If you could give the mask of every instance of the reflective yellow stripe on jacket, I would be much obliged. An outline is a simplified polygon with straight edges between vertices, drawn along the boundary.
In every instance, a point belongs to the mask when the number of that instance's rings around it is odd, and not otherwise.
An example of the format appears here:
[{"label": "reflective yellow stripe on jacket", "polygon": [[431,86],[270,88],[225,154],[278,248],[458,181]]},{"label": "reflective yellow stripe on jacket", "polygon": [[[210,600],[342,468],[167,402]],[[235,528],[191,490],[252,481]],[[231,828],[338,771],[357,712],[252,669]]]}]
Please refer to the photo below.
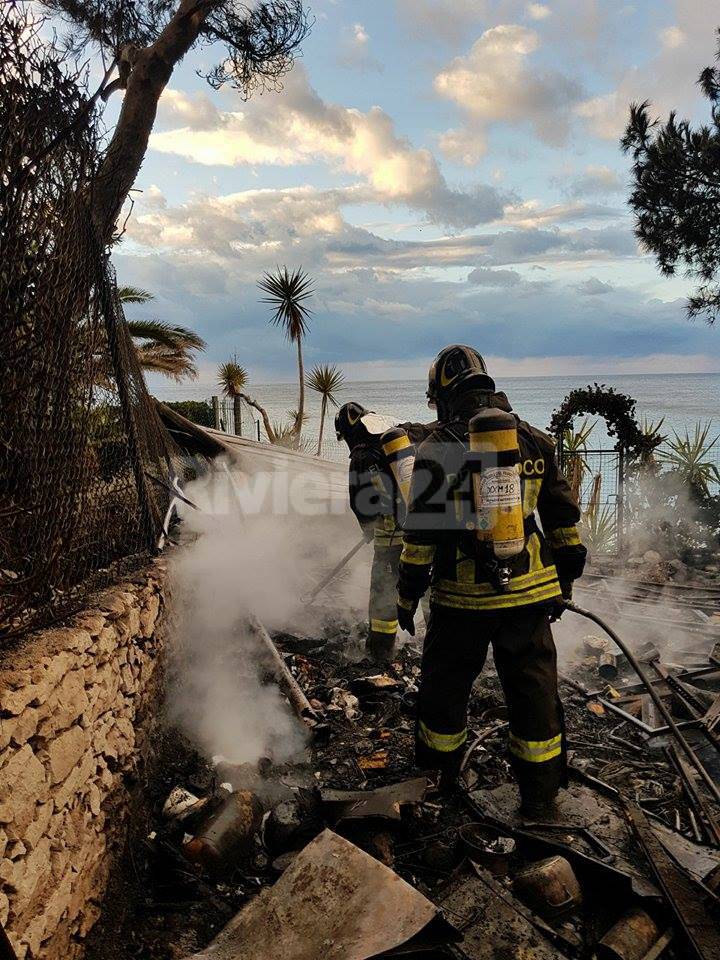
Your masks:
[{"label": "reflective yellow stripe on jacket", "polygon": [[416,545],[405,541],[403,545],[403,550],[401,556],[401,562],[407,564],[422,566],[428,565],[432,563],[435,555],[435,545]]},{"label": "reflective yellow stripe on jacket", "polygon": [[560,528],[550,531],[547,535],[548,540],[552,548],[573,547],[580,545],[581,541],[577,528],[574,526]]},{"label": "reflective yellow stripe on jacket", "polygon": [[561,591],[555,566],[549,565],[511,579],[507,592],[498,592],[492,584],[453,581],[440,579],[432,585],[431,596],[432,602],[440,606],[463,610],[490,610],[511,608],[549,601],[561,595]]},{"label": "reflective yellow stripe on jacket", "polygon": [[402,544],[402,530],[396,523],[392,516],[380,516],[376,518],[374,529],[374,542],[376,546],[395,546],[400,547]]}]

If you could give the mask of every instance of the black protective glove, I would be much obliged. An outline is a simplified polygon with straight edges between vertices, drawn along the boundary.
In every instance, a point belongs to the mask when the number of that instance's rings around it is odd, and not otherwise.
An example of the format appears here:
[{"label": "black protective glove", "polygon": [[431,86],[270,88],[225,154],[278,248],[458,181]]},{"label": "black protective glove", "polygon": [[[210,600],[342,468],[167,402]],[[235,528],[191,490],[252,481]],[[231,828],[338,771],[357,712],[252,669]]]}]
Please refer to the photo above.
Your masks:
[{"label": "black protective glove", "polygon": [[419,603],[419,600],[406,600],[401,598],[398,602],[397,607],[397,617],[399,626],[414,637],[415,633],[414,617]]},{"label": "black protective glove", "polygon": [[550,612],[550,623],[558,622],[567,608],[566,604],[572,600],[572,590],[573,586],[572,581],[561,581],[560,585],[562,597],[553,600]]}]

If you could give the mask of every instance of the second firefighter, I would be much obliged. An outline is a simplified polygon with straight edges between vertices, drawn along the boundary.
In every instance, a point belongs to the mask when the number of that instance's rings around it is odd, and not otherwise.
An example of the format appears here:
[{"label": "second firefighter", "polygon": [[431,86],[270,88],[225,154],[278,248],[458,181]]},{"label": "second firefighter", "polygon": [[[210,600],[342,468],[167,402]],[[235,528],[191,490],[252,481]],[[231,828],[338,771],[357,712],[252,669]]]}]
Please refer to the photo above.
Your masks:
[{"label": "second firefighter", "polygon": [[[367,540],[373,542],[374,550],[370,581],[368,651],[373,658],[380,660],[391,659],[394,649],[398,624],[396,609],[396,584],[402,545],[402,524],[405,512],[404,501],[382,444],[383,434],[393,426],[391,422],[353,401],[340,408],[334,421],[338,440],[344,439],[350,451],[349,480],[350,505]],[[419,442],[432,429],[421,424],[405,423],[398,426],[412,444]]]}]

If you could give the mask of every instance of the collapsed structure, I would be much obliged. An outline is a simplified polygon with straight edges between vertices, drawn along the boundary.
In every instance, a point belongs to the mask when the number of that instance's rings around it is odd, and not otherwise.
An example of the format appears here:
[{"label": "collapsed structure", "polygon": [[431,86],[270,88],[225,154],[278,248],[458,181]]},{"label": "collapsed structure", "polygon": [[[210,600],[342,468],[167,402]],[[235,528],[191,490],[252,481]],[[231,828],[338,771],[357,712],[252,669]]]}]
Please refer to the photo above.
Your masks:
[{"label": "collapsed structure", "polygon": [[[280,761],[270,754],[250,762],[176,746],[151,790],[151,829],[135,839],[131,854],[138,898],[121,923],[108,912],[90,948],[90,957],[105,957],[108,941],[128,943],[127,957],[287,958],[405,956],[597,958],[644,960],[720,956],[717,916],[720,875],[720,762],[717,727],[720,722],[720,586],[709,573],[684,583],[651,583],[595,567],[577,589],[576,603],[607,620],[627,649],[624,655],[600,628],[567,613],[558,630],[562,659],[561,685],[567,720],[571,782],[551,823],[520,819],[507,746],[507,716],[498,682],[489,670],[472,688],[468,739],[458,793],[447,797],[412,767],[412,751],[420,646],[409,642],[384,670],[363,659],[358,626],[338,616],[338,582],[314,601],[312,625],[298,612],[295,627],[268,628],[248,611],[232,645],[221,652],[223,672],[243,671],[251,648],[264,683],[277,684],[306,737],[302,755]],[[247,441],[221,441],[240,450],[240,457],[253,453]],[[253,647],[238,642],[251,635]]]}]

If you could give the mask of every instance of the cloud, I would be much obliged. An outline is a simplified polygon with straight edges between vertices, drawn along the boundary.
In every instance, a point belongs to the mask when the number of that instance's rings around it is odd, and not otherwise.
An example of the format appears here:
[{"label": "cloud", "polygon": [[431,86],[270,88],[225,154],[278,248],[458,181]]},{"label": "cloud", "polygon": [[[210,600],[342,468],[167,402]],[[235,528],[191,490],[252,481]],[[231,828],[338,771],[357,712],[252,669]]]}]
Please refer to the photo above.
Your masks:
[{"label": "cloud", "polygon": [[528,3],[526,10],[528,16],[532,19],[538,21],[543,20],[552,15],[552,10],[546,5],[539,3]]},{"label": "cloud", "polygon": [[594,196],[604,196],[610,194],[625,192],[625,183],[622,177],[608,166],[602,165],[588,165],[583,172],[567,179],[555,178],[555,182],[559,184],[567,195],[576,199]]},{"label": "cloud", "polygon": [[714,61],[716,49],[717,9],[711,4],[688,3],[683,0],[677,0],[669,6],[675,11],[675,23],[663,29],[659,35],[659,49],[646,63],[629,67],[624,65],[617,78],[614,89],[583,101],[576,108],[577,115],[585,121],[592,133],[604,139],[614,140],[621,136],[628,119],[630,103],[651,100],[653,111],[666,116],[673,108],[683,115],[689,113],[697,104],[698,95],[696,80],[703,68]]},{"label": "cloud", "polygon": [[208,96],[203,93],[199,93],[192,97],[179,90],[171,88],[165,88],[159,103],[158,114],[158,127],[177,127],[178,123],[184,128],[194,132],[212,130],[220,127],[222,123],[221,113]]},{"label": "cloud", "polygon": [[234,166],[263,164],[285,166],[321,161],[360,180],[344,190],[345,203],[373,202],[404,205],[424,213],[430,221],[462,229],[495,219],[502,215],[504,196],[494,187],[481,184],[466,190],[455,190],[448,185],[431,151],[416,147],[396,133],[392,118],[377,106],[365,112],[324,101],[310,85],[303,68],[296,66],[281,94],[270,94],[238,111],[220,112],[201,98],[192,99],[177,91],[170,91],[162,112],[165,119],[190,117],[193,122],[153,134],[150,147],[159,152],[178,155],[198,164]]},{"label": "cloud", "polygon": [[575,285],[577,290],[584,296],[595,296],[604,295],[610,293],[615,289],[612,284],[600,281],[598,278],[592,277]]},{"label": "cloud", "polygon": [[624,218],[625,210],[610,207],[597,203],[591,203],[578,199],[574,199],[569,202],[553,204],[545,206],[535,200],[524,201],[508,205],[504,212],[503,223],[528,229],[570,222],[593,221]]},{"label": "cloud", "polygon": [[[138,284],[157,293],[156,312],[197,330],[211,344],[204,361],[209,365],[237,352],[256,384],[267,379],[292,379],[294,357],[278,332],[268,325],[268,308],[258,302],[257,278],[276,264],[301,265],[312,274],[317,288],[311,332],[306,345],[308,363],[390,364],[415,357],[429,358],[448,342],[471,342],[493,355],[513,359],[569,356],[645,356],[649,337],[657,353],[697,353],[714,350],[706,328],[687,326],[682,300],[649,300],[643,288],[623,285],[621,270],[612,275],[612,288],[596,278],[626,261],[648,281],[655,276],[653,264],[641,265],[629,222],[496,228],[426,240],[391,240],[345,219],[343,191],[305,187],[247,190],[221,196],[196,195],[183,203],[172,203],[155,189],[138,197],[124,243],[114,256],[121,282]],[[541,266],[542,283],[526,280]],[[663,289],[680,296],[670,281]]]},{"label": "cloud", "polygon": [[530,57],[539,49],[540,39],[537,33],[521,25],[505,24],[486,30],[473,45],[468,54],[457,57],[435,76],[434,87],[439,95],[454,102],[468,118],[464,127],[446,132],[439,143],[445,155],[467,163],[476,162],[487,150],[487,129],[493,123],[530,124],[536,136],[545,143],[557,146],[566,142],[569,133],[573,107],[583,99],[583,87],[579,81],[554,70],[544,70],[530,64]]},{"label": "cloud", "polygon": [[510,287],[515,286],[520,283],[522,279],[519,273],[515,270],[503,269],[494,269],[483,267],[477,267],[468,276],[467,281],[472,284],[484,286],[497,287]]},{"label": "cloud", "polygon": [[448,42],[463,39],[474,24],[483,23],[490,13],[493,5],[489,0],[397,0],[398,19],[411,36],[429,43]]},{"label": "cloud", "polygon": [[370,36],[362,23],[357,22],[346,28],[341,39],[341,47],[337,59],[340,66],[361,71],[369,71],[384,72],[384,65],[370,53]]}]

